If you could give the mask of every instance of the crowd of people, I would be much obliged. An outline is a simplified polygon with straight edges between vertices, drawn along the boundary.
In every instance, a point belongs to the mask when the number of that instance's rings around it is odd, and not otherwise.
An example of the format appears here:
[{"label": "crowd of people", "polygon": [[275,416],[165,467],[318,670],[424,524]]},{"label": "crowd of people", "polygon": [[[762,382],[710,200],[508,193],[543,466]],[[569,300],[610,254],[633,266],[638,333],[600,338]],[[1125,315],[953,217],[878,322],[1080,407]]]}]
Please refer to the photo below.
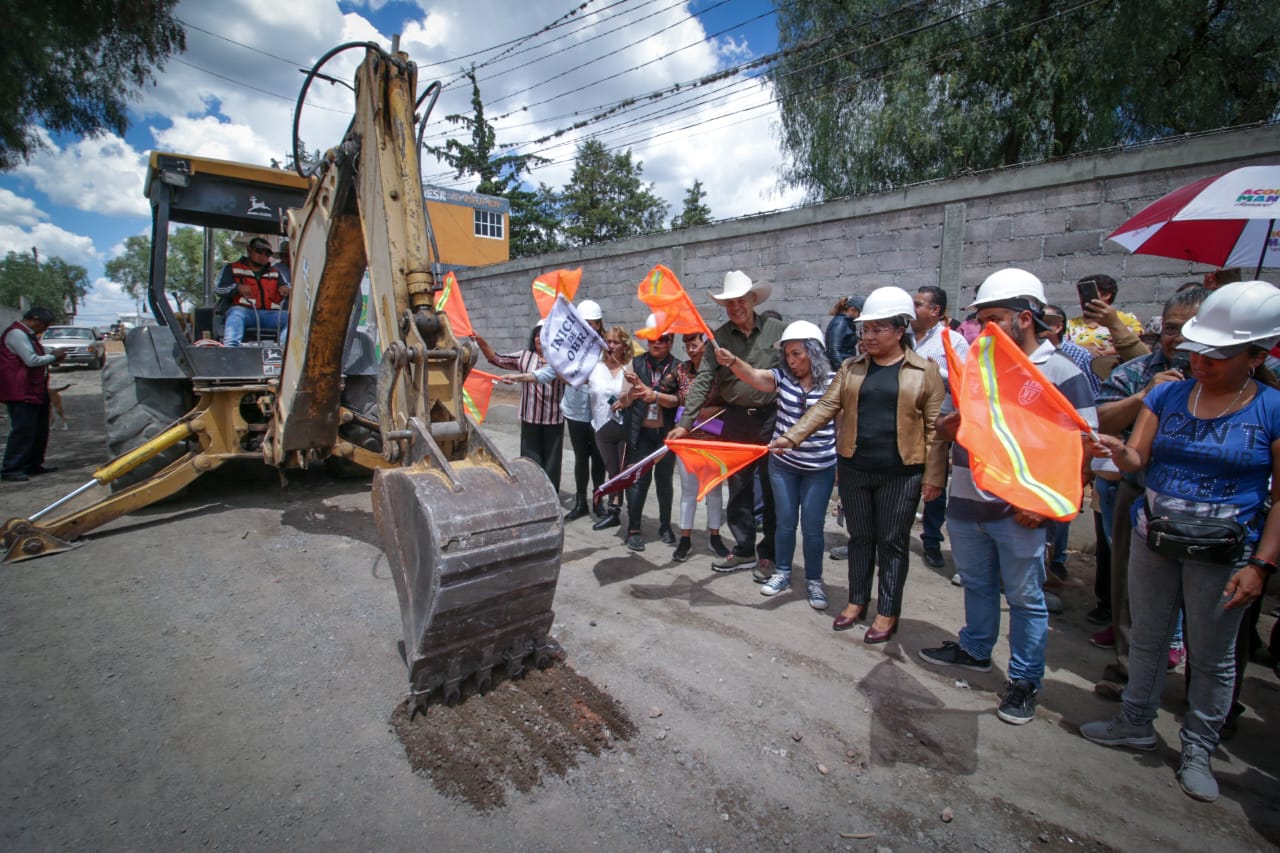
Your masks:
[{"label": "crowd of people", "polygon": [[[1280,446],[1280,383],[1268,364],[1280,339],[1280,289],[1263,282],[1234,282],[1214,290],[1189,282],[1147,326],[1117,307],[1118,284],[1106,274],[1081,279],[1078,316],[1047,302],[1042,281],[1022,269],[1004,269],[987,276],[961,318],[949,315],[945,290],[923,286],[914,295],[892,285],[838,300],[825,330],[803,318],[789,323],[760,309],[773,289],[739,271],[729,271],[712,299],[726,315],[711,336],[684,334],[685,361],[673,356],[674,334],[652,335],[642,347],[623,325],[607,326],[597,303],[583,302],[579,313],[603,336],[605,352],[583,389],[568,387],[540,357],[536,326],[526,350],[499,355],[481,339],[483,354],[521,383],[521,453],[542,463],[558,488],[561,423],[569,421],[575,456],[575,495],[568,522],[594,514],[596,531],[618,528],[627,549],[646,550],[645,509],[651,487],[657,496],[657,537],[680,563],[692,556],[698,481],[669,453],[624,492],[618,492],[593,503],[588,490],[674,439],[698,436],[768,446],[770,453],[727,478],[727,502],[718,487],[706,496],[711,569],[723,573],[750,569],[765,597],[798,588],[816,611],[829,607],[823,580],[824,522],[834,494],[849,542],[831,553],[846,562],[849,594],[831,627],[844,632],[867,617],[876,580],[875,618],[862,636],[868,646],[886,642],[898,631],[908,574],[913,523],[919,520],[922,562],[944,569],[944,526],[963,599],[963,620],[955,639],[918,652],[926,664],[987,672],[1000,631],[1002,601],[1009,608],[1007,683],[995,712],[1002,721],[1019,725],[1033,720],[1045,669],[1049,613],[1063,609],[1058,593],[1067,574],[1067,527],[978,488],[968,451],[956,441],[960,416],[950,394],[946,342],[962,361],[978,332],[992,324],[1003,331],[1091,429],[1082,435],[1087,503],[1098,537],[1093,644],[1116,652],[1095,686],[1098,694],[1121,702],[1115,718],[1082,726],[1083,737],[1106,746],[1152,749],[1163,673],[1185,662],[1188,700],[1177,781],[1188,796],[1209,802],[1218,796],[1209,756],[1244,708],[1238,701],[1243,669],[1256,646],[1261,594],[1280,557],[1280,527],[1268,515]],[[680,470],[679,535],[673,527],[675,471]]]}]

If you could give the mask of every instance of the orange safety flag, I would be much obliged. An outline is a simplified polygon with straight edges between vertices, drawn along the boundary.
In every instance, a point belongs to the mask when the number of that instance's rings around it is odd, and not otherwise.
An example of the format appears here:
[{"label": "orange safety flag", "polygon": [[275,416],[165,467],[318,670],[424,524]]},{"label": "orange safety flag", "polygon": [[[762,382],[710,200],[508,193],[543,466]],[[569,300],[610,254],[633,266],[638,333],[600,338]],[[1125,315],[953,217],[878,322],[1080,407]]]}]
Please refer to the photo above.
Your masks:
[{"label": "orange safety flag", "polygon": [[582,267],[572,270],[561,269],[542,273],[534,281],[532,287],[533,296],[541,318],[545,320],[556,300],[557,295],[562,294],[572,303],[579,286],[582,275]]},{"label": "orange safety flag", "polygon": [[673,272],[663,265],[656,265],[639,285],[638,298],[649,307],[655,318],[656,323],[654,327],[639,330],[635,336],[648,340],[654,340],[668,333],[678,334],[701,333],[712,339],[712,333]]},{"label": "orange safety flag", "polygon": [[483,423],[486,418],[493,390],[493,384],[501,378],[477,369],[472,369],[464,382],[462,392],[464,409],[478,425]]},{"label": "orange safety flag", "polygon": [[[1083,451],[1080,432],[1095,432],[1064,395],[1041,373],[1017,344],[995,324],[991,322],[973,342],[959,375],[950,367],[953,399],[962,419],[956,440],[969,452],[974,485],[1018,508],[1063,522],[1077,516],[1082,496],[1082,471]],[[959,364],[944,336],[951,365]]]},{"label": "orange safety flag", "polygon": [[452,270],[444,275],[442,288],[439,292],[435,304],[436,311],[445,313],[449,321],[450,329],[456,338],[475,336],[456,276]]},{"label": "orange safety flag", "polygon": [[676,453],[688,471],[696,475],[699,483],[697,500],[701,501],[707,493],[732,475],[766,454],[769,449],[764,445],[759,445],[695,439],[666,440],[665,445]]}]

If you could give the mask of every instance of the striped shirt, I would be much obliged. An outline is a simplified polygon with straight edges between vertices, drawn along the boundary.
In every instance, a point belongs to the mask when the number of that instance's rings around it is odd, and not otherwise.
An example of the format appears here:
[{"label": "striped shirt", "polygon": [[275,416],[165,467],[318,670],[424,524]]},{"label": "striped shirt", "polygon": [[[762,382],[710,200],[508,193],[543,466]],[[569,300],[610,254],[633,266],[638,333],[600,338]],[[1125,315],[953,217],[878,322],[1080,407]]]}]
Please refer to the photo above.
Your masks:
[{"label": "striped shirt", "polygon": [[[784,435],[812,405],[822,398],[825,389],[816,386],[806,392],[794,378],[789,369],[776,367],[771,370],[776,382],[776,413],[774,439]],[[817,429],[797,447],[779,454],[782,460],[797,468],[808,470],[821,470],[832,466],[836,463],[835,428],[833,418]],[[834,378],[834,373],[828,372],[826,379],[827,384]]]},{"label": "striped shirt", "polygon": [[938,365],[944,382],[948,382],[949,366],[946,359],[942,333],[945,333],[962,364],[968,356],[969,343],[962,335],[954,331],[944,322],[938,322],[923,335],[917,339],[914,348],[916,353]]},{"label": "striped shirt", "polygon": [[[952,449],[953,472],[946,510],[947,517],[963,521],[984,522],[1011,515],[1016,511],[1014,507],[993,495],[979,490],[973,480],[968,451],[956,442]],[[1049,382],[1056,386],[1087,423],[1096,429],[1098,422],[1093,393],[1087,379],[1071,360],[1047,341],[1042,341],[1039,346],[1029,357]],[[943,408],[943,415],[956,410],[949,399]]]},{"label": "striped shirt", "polygon": [[[565,385],[563,379],[557,379],[550,384],[543,384],[539,382],[521,384],[520,418],[522,422],[543,425],[555,425],[564,423],[560,403]],[[496,354],[491,361],[495,366],[524,373],[534,373],[547,363],[533,351],[522,350],[514,353]]]}]

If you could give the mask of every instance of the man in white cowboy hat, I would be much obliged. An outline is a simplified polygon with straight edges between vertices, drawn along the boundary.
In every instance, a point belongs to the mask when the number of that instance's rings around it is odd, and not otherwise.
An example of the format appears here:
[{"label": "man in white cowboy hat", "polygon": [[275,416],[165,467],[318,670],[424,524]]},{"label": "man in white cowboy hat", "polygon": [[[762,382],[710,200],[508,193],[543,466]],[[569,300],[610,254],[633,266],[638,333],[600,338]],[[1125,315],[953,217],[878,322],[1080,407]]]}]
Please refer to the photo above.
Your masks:
[{"label": "man in white cowboy hat", "polygon": [[[714,379],[723,405],[721,437],[725,440],[766,445],[771,440],[774,426],[776,393],[758,391],[737,377],[729,367],[718,364],[714,370],[700,370],[687,396],[683,418],[667,438],[685,438],[707,402]],[[714,344],[755,368],[768,370],[780,364],[776,346],[786,326],[781,320],[763,317],[754,309],[771,295],[771,286],[754,282],[742,271],[727,271],[721,292],[709,296],[724,308],[729,320],[714,331]],[[759,478],[764,505],[763,534],[757,549],[755,540],[756,526],[754,517],[756,469],[763,464],[763,459],[730,476],[727,520],[736,544],[728,557],[719,559],[711,565],[719,573],[755,568],[754,577],[760,584],[769,580],[775,568],[773,542],[776,523],[772,490],[767,474]]]}]

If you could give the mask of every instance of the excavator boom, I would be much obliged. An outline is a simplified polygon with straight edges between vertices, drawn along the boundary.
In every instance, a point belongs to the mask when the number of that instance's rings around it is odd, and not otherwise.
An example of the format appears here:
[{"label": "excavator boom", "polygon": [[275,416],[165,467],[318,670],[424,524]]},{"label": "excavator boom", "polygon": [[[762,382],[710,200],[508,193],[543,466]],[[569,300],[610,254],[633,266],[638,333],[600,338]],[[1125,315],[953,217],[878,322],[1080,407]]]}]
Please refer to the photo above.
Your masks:
[{"label": "excavator boom", "polygon": [[[198,398],[189,413],[96,471],[93,480],[28,519],[12,519],[0,533],[10,561],[63,550],[88,530],[173,493],[229,459],[259,457],[282,469],[338,457],[373,470],[373,513],[391,568],[402,613],[411,702],[416,710],[434,700],[457,701],[469,685],[482,692],[494,683],[495,669],[513,676],[551,660],[548,638],[564,533],[558,496],[541,469],[526,459],[507,459],[466,414],[461,386],[477,352],[470,341],[458,341],[434,301],[443,272],[428,221],[418,158],[415,67],[405,54],[366,44],[336,48],[364,47],[365,57],[356,73],[356,114],[344,140],[328,151],[310,178],[306,201],[283,215],[292,253],[292,287],[286,348],[264,346],[258,352],[215,351],[174,341]],[[367,271],[376,330],[376,385],[361,408],[351,403],[356,376],[343,377],[355,333],[353,312]],[[233,182],[249,169],[160,154],[150,189],[163,226],[172,201],[194,196],[202,167],[220,170]],[[97,486],[112,483],[147,464],[160,469],[107,499],[55,516],[55,511]],[[160,254],[151,292],[163,300],[163,228],[157,228]],[[259,177],[283,185],[298,180],[257,169]],[[264,423],[245,421],[253,410],[270,411]],[[220,364],[232,365],[233,376],[214,375]],[[164,343],[152,343],[149,352],[163,355]]]}]

